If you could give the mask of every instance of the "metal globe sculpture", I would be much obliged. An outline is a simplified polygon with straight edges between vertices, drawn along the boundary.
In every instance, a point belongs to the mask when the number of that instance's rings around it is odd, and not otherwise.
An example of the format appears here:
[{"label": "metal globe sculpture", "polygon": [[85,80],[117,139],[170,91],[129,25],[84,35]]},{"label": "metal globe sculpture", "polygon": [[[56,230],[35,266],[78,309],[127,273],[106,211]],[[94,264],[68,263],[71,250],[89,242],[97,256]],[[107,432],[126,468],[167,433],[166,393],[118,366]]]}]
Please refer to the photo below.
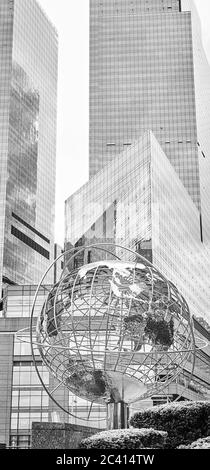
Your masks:
[{"label": "metal globe sculpture", "polygon": [[[87,247],[71,250],[59,283],[50,290],[39,316],[37,326],[35,343],[31,332],[32,348],[37,344],[44,363],[57,380],[78,396],[91,402],[106,404],[124,402],[130,404],[156,395],[168,386],[180,373],[186,364],[193,369],[194,339],[191,317],[187,303],[174,285],[169,281],[148,261],[136,253],[124,248],[125,252],[135,258],[134,262],[124,261],[112,253],[111,259],[99,261],[76,268],[74,261]],[[101,244],[91,246],[92,249],[103,250],[104,256],[111,252]],[[117,247],[122,251],[123,247]],[[33,310],[36,304],[35,298]]]}]

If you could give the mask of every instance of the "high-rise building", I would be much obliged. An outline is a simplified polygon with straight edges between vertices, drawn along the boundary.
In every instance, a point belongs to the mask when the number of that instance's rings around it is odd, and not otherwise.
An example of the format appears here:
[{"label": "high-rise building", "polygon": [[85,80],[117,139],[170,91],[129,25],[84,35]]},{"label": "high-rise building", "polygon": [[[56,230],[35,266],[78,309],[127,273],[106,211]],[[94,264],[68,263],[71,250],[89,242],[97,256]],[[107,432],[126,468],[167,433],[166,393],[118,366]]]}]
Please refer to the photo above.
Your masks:
[{"label": "high-rise building", "polygon": [[[210,67],[203,47],[202,40],[201,22],[196,8],[195,7],[193,0],[182,0],[182,9],[191,11],[191,26],[192,32],[193,54],[194,77],[195,89],[196,117],[197,123],[197,138],[199,165],[200,186],[201,202],[201,223],[203,244],[210,246],[210,213],[209,209],[210,205],[210,138],[209,130],[210,126],[210,109],[209,105],[210,101]],[[191,184],[193,185],[194,179],[192,178]]]},{"label": "high-rise building", "polygon": [[[199,212],[152,132],[148,131],[132,145],[117,156],[66,201],[66,240],[69,246],[88,246],[94,243],[111,243],[129,248],[147,258],[169,279],[173,282],[182,293],[189,305],[192,314],[197,317],[202,316],[208,321],[210,320],[210,269],[209,250],[201,241],[200,235]],[[92,252],[90,247],[81,259],[81,265],[98,260],[98,252]],[[135,261],[135,257],[129,253],[128,260]],[[116,254],[120,255],[121,249],[115,249]]]},{"label": "high-rise building", "polygon": [[[148,258],[170,280],[175,284],[186,299],[194,318],[202,317],[209,323],[210,300],[209,293],[210,265],[209,261],[210,249],[210,171],[208,154],[210,147],[209,133],[210,121],[210,69],[203,50],[199,20],[192,1],[182,0],[90,0],[90,181],[66,200],[66,247],[87,245],[81,264],[98,260],[98,252],[87,246],[97,242],[121,244]],[[184,369],[181,383],[171,384],[167,394],[181,394],[186,399],[207,399],[210,385],[209,368],[210,350],[208,346],[200,355],[193,377],[194,396],[186,386],[185,379],[190,370]],[[129,255],[129,259],[134,261],[137,256]],[[121,254],[120,248],[116,248],[116,254]]]},{"label": "high-rise building", "polygon": [[201,236],[205,244],[210,242],[210,217],[209,213],[210,195],[209,175],[210,171],[208,154],[210,147],[209,131],[210,121],[209,101],[210,97],[210,69],[202,46],[200,21],[193,0],[90,0],[90,152],[89,171],[92,176],[137,139],[148,129],[152,130],[199,211]]},{"label": "high-rise building", "polygon": [[[57,83],[57,59],[58,47],[57,32],[40,7],[36,0],[0,0],[0,105],[1,109],[0,120],[0,294],[2,284],[33,284],[38,282],[42,274],[54,257],[54,221],[55,187],[56,133]],[[48,280],[53,283],[53,278]]]},{"label": "high-rise building", "polygon": [[94,174],[115,156],[141,136],[148,129],[152,130],[196,205],[200,209],[200,195],[195,96],[191,12],[182,12],[182,2],[177,0],[132,0],[111,1],[90,0],[90,175]]},{"label": "high-rise building", "polygon": [[[55,263],[54,268],[54,284],[55,284],[59,281],[62,271],[64,267],[63,257],[61,257],[59,262]],[[55,260],[60,256],[62,255],[63,251],[62,247],[56,243],[55,242],[54,249],[54,258]]]},{"label": "high-rise building", "polygon": [[[72,269],[76,269],[84,264],[93,263],[101,259],[120,259],[127,261],[137,262],[137,253],[149,259],[179,290],[186,300],[194,319],[195,333],[196,357],[192,380],[189,382],[191,367],[190,362],[186,363],[180,376],[163,390],[162,396],[152,396],[153,403],[157,404],[161,400],[172,400],[181,398],[183,400],[208,400],[210,388],[210,344],[199,351],[199,342],[201,337],[208,343],[209,339],[210,275],[209,249],[202,243],[200,235],[199,212],[154,135],[149,130],[134,143],[118,155],[66,201],[66,248],[73,246],[78,247],[85,246],[84,250],[72,263]],[[101,248],[107,248],[107,254],[93,247],[96,243],[103,244]],[[130,407],[131,414],[137,409],[143,406],[141,402]],[[200,316],[208,329],[200,330]],[[106,333],[102,325],[98,336]],[[126,256],[124,248],[129,249]]]},{"label": "high-rise building", "polygon": [[[186,194],[189,195],[198,214],[194,219],[194,230],[199,236],[198,245],[192,249],[192,256],[197,259],[204,252],[208,263],[210,244],[210,165],[208,155],[210,147],[209,131],[210,123],[210,68],[202,46],[200,21],[193,0],[108,0],[90,0],[90,176],[92,177],[114,160],[118,166],[118,174],[126,149],[131,148],[148,129],[152,131],[187,192],[182,201],[182,205],[188,205]],[[87,222],[87,209],[82,208],[76,216],[76,199],[80,208],[83,193],[88,187],[92,192],[85,202],[98,204],[98,193],[104,188],[97,188],[91,177],[90,185],[73,195],[67,203],[66,241],[72,243],[82,243],[82,236],[86,237],[89,229]],[[167,273],[171,279],[174,275],[174,267],[169,261],[172,254],[167,244],[161,244],[160,237],[152,230],[150,244],[148,237],[137,237],[136,244],[138,248],[144,244],[145,254],[155,261],[160,262],[155,255],[154,246],[159,244],[162,260],[167,258],[172,271]],[[108,239],[113,229],[113,219],[109,208],[110,221],[106,220],[106,235]],[[113,192],[109,193],[111,181],[106,180],[107,194],[113,205]],[[182,231],[180,223],[180,233],[176,235],[180,240],[186,238],[186,230]],[[174,201],[168,209],[168,215],[178,209]],[[160,200],[158,199],[160,227],[162,222]],[[85,219],[85,232],[77,231]],[[145,218],[143,214],[139,219],[139,231]],[[147,225],[152,225],[152,217],[150,212]],[[191,266],[191,259],[186,254],[186,263]],[[188,277],[187,265],[184,276]],[[101,172],[102,179],[106,173]],[[103,196],[106,201],[106,191]],[[168,184],[173,185],[169,179]],[[206,305],[205,312],[209,310]],[[164,262],[160,267],[164,268]]]}]

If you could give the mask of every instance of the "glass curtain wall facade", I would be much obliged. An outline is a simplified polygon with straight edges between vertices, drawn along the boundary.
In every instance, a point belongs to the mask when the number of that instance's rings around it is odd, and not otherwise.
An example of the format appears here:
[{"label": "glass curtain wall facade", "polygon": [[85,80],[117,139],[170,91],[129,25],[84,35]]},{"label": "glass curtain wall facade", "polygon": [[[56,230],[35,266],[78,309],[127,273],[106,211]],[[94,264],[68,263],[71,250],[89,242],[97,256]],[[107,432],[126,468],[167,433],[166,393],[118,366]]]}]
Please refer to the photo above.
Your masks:
[{"label": "glass curtain wall facade", "polygon": [[199,211],[201,237],[205,245],[210,245],[210,187],[209,183],[210,165],[209,153],[210,143],[209,135],[210,117],[210,67],[204,52],[200,19],[193,0],[168,1],[138,0],[107,1],[91,0],[90,5],[90,177],[94,174],[147,129],[151,129],[176,171]]},{"label": "glass curtain wall facade", "polygon": [[[123,245],[136,251],[149,259],[164,275],[176,285],[186,299],[193,314],[197,316],[202,316],[209,321],[210,295],[210,287],[209,274],[210,270],[209,251],[202,242],[200,234],[199,212],[159,144],[153,134],[149,130],[145,135],[119,155],[66,201],[66,247],[90,244],[96,242],[110,242]],[[81,263],[94,261],[93,254],[87,252],[86,257]]]},{"label": "glass curtain wall facade", "polygon": [[[55,184],[56,136],[57,77],[57,32],[35,0],[2,0],[0,6],[1,12],[0,19],[1,25],[0,29],[1,99],[1,118],[2,122],[0,140],[1,156],[0,163],[1,167],[0,222],[1,226],[0,253],[0,282],[21,284],[28,283],[32,284],[38,282],[41,276],[54,256],[54,218]],[[48,280],[53,283],[53,278]]]},{"label": "glass curtain wall facade", "polygon": [[90,177],[141,136],[146,130],[151,129],[165,152],[199,211],[200,209],[200,190],[195,99],[194,80],[193,49],[191,15],[190,11],[181,11],[181,1],[137,0],[132,1],[128,0],[90,0]]},{"label": "glass curtain wall facade", "polygon": [[202,43],[202,32],[200,19],[196,8],[193,1],[189,0],[182,0],[182,9],[191,11],[192,25],[193,53],[194,74],[195,80],[195,94],[196,104],[198,144],[200,177],[202,216],[203,238],[204,243],[210,245],[210,213],[209,209],[210,205],[210,186],[209,182],[210,168],[210,136],[209,132],[210,124],[210,109],[209,105],[210,101],[210,67]]},{"label": "glass curtain wall facade", "polygon": [[[192,1],[90,0],[90,181],[66,200],[66,248],[100,242],[121,244],[148,258],[167,278],[175,284],[187,301],[194,317],[195,335],[209,340],[209,330],[202,330],[197,318],[209,321],[210,301],[210,260],[209,256],[210,218],[209,212],[210,202],[208,154],[209,146],[209,117],[210,79],[209,67],[202,48],[200,26]],[[181,375],[165,392],[169,400],[180,396],[187,400],[209,400],[210,380],[210,350],[209,346],[196,354],[196,364],[192,381],[188,384],[190,366],[186,367]],[[75,268],[80,264],[93,262],[99,259],[98,252],[87,248]],[[152,403],[157,404],[162,397],[154,398]],[[133,262],[137,255],[129,257]],[[119,247],[116,252],[121,255]]]}]

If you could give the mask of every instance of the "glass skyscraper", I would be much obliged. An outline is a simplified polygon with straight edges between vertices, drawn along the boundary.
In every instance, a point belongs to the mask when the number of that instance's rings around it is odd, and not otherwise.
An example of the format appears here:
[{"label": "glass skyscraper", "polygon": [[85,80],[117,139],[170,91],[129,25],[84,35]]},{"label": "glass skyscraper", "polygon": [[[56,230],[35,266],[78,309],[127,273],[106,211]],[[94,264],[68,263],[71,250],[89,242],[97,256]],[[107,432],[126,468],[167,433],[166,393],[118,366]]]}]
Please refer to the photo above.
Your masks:
[{"label": "glass skyscraper", "polygon": [[0,104],[1,108],[0,121],[0,290],[3,279],[3,284],[36,284],[54,256],[54,221],[55,187],[56,135],[57,85],[57,60],[58,44],[56,31],[40,7],[36,0],[1,0],[0,5]]},{"label": "glass skyscraper", "polygon": [[[210,269],[209,250],[202,242],[200,236],[199,212],[169,161],[158,142],[152,133],[148,131],[132,145],[117,156],[66,201],[66,234],[67,246],[90,245],[97,242],[120,244],[137,252],[148,259],[169,279],[176,285],[188,302],[191,311],[196,317],[203,316],[206,320],[210,319],[209,313],[210,303]],[[93,252],[86,250],[85,258],[80,260],[82,264],[96,261]],[[128,254],[128,260],[136,261],[134,257]],[[116,253],[120,255],[119,248]]]},{"label": "glass skyscraper", "polygon": [[[87,246],[79,260],[72,268],[77,268],[81,265],[95,262],[99,260],[98,250],[91,249],[91,245],[97,243],[114,243],[114,254],[126,261],[137,262],[137,256],[128,252],[127,257],[119,245],[133,250],[150,260],[169,280],[175,284],[186,300],[194,317],[195,329],[195,343],[198,348],[198,340],[203,336],[209,342],[209,333],[204,328],[201,332],[198,320],[202,317],[209,323],[210,291],[210,271],[209,250],[202,242],[200,237],[199,212],[161,147],[151,131],[147,131],[143,136],[118,155],[66,201],[66,232],[67,248],[71,246]],[[196,362],[192,380],[188,385],[190,364],[188,363],[179,377],[165,389],[162,397],[152,397],[153,402],[181,397],[186,400],[209,400],[210,378],[210,346],[201,351],[196,351]],[[107,245],[108,253],[101,254],[101,259],[114,257],[109,253],[111,248]],[[141,408],[145,404],[139,403],[134,406]],[[99,334],[103,334],[102,326]],[[132,406],[131,413],[136,409]]]},{"label": "glass skyscraper", "polygon": [[[98,257],[97,252],[88,247],[91,243],[110,242],[130,248],[149,259],[166,277],[176,285],[187,301],[195,320],[202,317],[209,323],[210,299],[210,169],[209,165],[210,91],[210,69],[202,47],[200,22],[192,1],[182,0],[90,0],[90,143],[89,166],[90,180],[66,200],[66,247],[87,245],[81,264],[94,262]],[[180,396],[189,400],[208,399],[210,385],[209,366],[210,346],[198,354],[191,387],[187,388],[185,380],[190,368],[183,369],[183,376],[167,390],[169,396]],[[116,254],[120,255],[120,248],[116,248]],[[133,254],[130,260],[135,261]]]},{"label": "glass skyscraper", "polygon": [[[30,345],[18,342],[13,333],[28,326],[36,285],[54,257],[54,225],[56,144],[58,43],[57,32],[36,0],[0,0],[0,191],[0,300],[3,286],[3,299],[0,305],[0,335],[1,339],[0,364],[0,442],[5,442],[8,446],[25,448],[29,446],[31,422],[35,420],[48,421],[49,400],[40,383],[36,374],[31,355]],[[48,373],[42,365],[38,354],[36,363],[48,384],[49,378]],[[47,286],[40,297],[40,309],[48,290]],[[46,282],[54,283],[53,271]]]},{"label": "glass skyscraper", "polygon": [[[196,279],[192,265],[196,258],[201,270],[203,264],[205,273],[197,293],[195,285],[195,297],[199,298],[202,291],[204,304],[203,315],[208,314],[209,308],[208,289],[203,288],[209,277],[210,233],[210,166],[208,157],[210,146],[209,132],[210,122],[210,69],[202,46],[200,21],[192,0],[121,0],[90,0],[90,182],[66,201],[66,242],[72,244],[83,244],[84,239],[120,239],[132,244],[131,234],[123,233],[129,226],[126,212],[116,213],[116,202],[113,198],[114,193],[118,202],[123,200],[121,192],[128,192],[129,201],[134,207],[133,222],[136,227],[134,231],[136,248],[152,260],[172,279],[175,272],[182,271],[183,275],[177,276],[177,282],[181,281],[180,289],[184,290],[190,277]],[[157,183],[154,178],[155,158],[153,168],[152,179],[158,189],[156,203],[159,230],[153,220],[154,208],[150,210],[147,195],[151,182],[145,175],[144,186],[137,196],[133,195],[128,176],[130,172],[129,157],[123,165],[126,152],[131,156],[137,142],[147,131],[152,131],[159,144],[175,171],[172,179],[168,176],[168,182],[163,170],[158,166]],[[190,229],[186,230],[187,216],[180,213],[189,205],[190,197],[196,215],[189,217]],[[173,199],[169,197],[169,190],[173,191],[176,177],[180,180],[182,197],[174,195]],[[123,171],[122,181],[118,179],[119,189],[110,186],[113,180]],[[135,212],[135,203],[144,199],[140,217]],[[180,267],[178,261],[178,251],[185,256],[185,268],[182,259]],[[110,207],[99,208],[101,203],[105,204],[108,197],[110,201]],[[165,190],[165,202],[160,189],[160,183]],[[179,221],[171,234],[170,230],[176,219]],[[96,221],[100,226],[100,236],[97,228],[93,234]],[[140,233],[143,227],[147,227],[147,234]],[[184,255],[187,239],[191,241]],[[197,285],[203,277],[197,274]],[[123,188],[127,177],[128,188]],[[119,224],[123,234],[119,237]],[[177,267],[173,261],[174,255],[177,260]],[[167,160],[162,164],[167,168]],[[171,247],[169,239],[174,240]],[[140,151],[138,158],[143,159]],[[86,229],[81,229],[83,223]]]},{"label": "glass skyscraper", "polygon": [[194,78],[195,88],[196,115],[197,125],[197,138],[199,166],[201,205],[201,214],[202,236],[204,244],[210,246],[210,162],[210,136],[209,132],[210,124],[210,109],[209,105],[210,101],[210,67],[202,43],[202,35],[200,19],[198,13],[192,0],[182,0],[182,6],[184,10],[191,10],[191,25],[192,31],[193,53]]},{"label": "glass skyscraper", "polygon": [[196,205],[200,209],[200,195],[195,96],[192,29],[191,15],[190,11],[182,11],[182,1],[174,0],[103,0],[90,0],[90,177],[94,174],[120,152],[141,136],[146,130],[151,129],[168,157]]},{"label": "glass skyscraper", "polygon": [[[193,0],[136,0],[108,1],[90,0],[90,177],[125,150],[149,128],[154,134],[196,207],[199,215],[194,220],[195,227],[200,231],[200,249],[192,250],[195,258],[202,248],[208,250],[207,261],[210,253],[210,161],[209,157],[210,141],[209,135],[210,121],[210,68],[203,47],[200,20]],[[181,204],[187,204],[185,198]]]}]

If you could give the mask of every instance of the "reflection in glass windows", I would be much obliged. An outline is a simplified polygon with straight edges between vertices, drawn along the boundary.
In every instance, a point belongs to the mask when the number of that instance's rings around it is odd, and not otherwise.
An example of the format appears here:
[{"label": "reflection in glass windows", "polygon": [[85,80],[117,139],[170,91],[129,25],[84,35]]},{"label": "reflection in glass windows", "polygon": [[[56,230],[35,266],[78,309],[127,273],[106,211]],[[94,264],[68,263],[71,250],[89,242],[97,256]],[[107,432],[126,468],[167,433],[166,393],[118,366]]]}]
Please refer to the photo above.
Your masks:
[{"label": "reflection in glass windows", "polygon": [[32,422],[47,422],[48,420],[48,412],[12,412],[11,421],[11,431],[18,431],[20,430],[29,431],[31,430]]},{"label": "reflection in glass windows", "polygon": [[[20,337],[19,337],[20,339],[15,338],[14,347],[14,356],[31,356],[31,349],[30,338],[23,335],[22,334],[22,338]],[[34,347],[34,352],[35,356],[40,356],[39,353],[38,348],[36,347]]]},{"label": "reflection in glass windows", "polygon": [[38,407],[39,408],[48,407],[49,403],[49,397],[47,393],[43,390],[33,390],[29,389],[25,390],[17,389],[13,389],[12,396],[12,408],[34,408]]},{"label": "reflection in glass windows", "polygon": [[[69,396],[69,410],[71,414],[76,416],[69,416],[69,423],[74,424],[80,425],[87,426],[87,422],[89,427],[94,427],[100,429],[106,429],[106,419],[107,413],[106,406],[96,403],[92,403],[86,400],[76,396],[70,393]],[[87,419],[90,418],[90,421]]]},{"label": "reflection in glass windows", "polygon": [[[57,65],[58,47],[57,32],[40,7],[36,0],[1,0],[1,25],[0,38],[4,49],[1,59],[1,77],[2,115],[0,141],[2,161],[0,165],[1,183],[1,194],[2,208],[0,212],[1,233],[2,241],[0,255],[0,285],[2,277],[5,284],[18,283],[16,284],[37,283],[48,265],[49,259],[53,259],[54,237],[55,166],[56,152],[57,76]],[[21,239],[11,233],[11,224],[16,231],[16,235],[22,233]],[[45,253],[47,257],[41,255]]]},{"label": "reflection in glass windows", "polygon": [[[7,187],[7,203],[6,207],[8,222],[10,221],[10,215],[14,210],[19,216],[24,215],[24,220],[34,227],[36,219],[37,170],[38,152],[39,103],[40,100],[38,90],[36,90],[24,70],[14,61],[12,71],[11,91],[10,102],[9,135],[8,170],[9,176]],[[16,240],[7,233],[7,241],[4,254],[4,263],[8,273],[14,269],[14,245],[19,246]],[[24,247],[25,255],[21,257],[21,265],[18,266],[19,275],[24,274],[28,257],[32,255],[31,249]]]},{"label": "reflection in glass windows", "polygon": [[[29,447],[32,422],[37,421],[39,422],[48,421],[49,397],[47,393],[41,385],[32,361],[15,361],[13,369],[13,378],[12,399],[11,418],[10,431],[11,435],[10,440],[10,446],[16,448],[25,448]],[[49,384],[49,373],[41,362],[37,362],[39,372],[46,385]],[[24,442],[21,441],[20,434],[24,431],[26,433]]]},{"label": "reflection in glass windows", "polygon": [[25,434],[20,434],[22,435],[11,435],[10,438],[10,449],[27,449],[30,447],[31,437],[29,434],[23,435]]},{"label": "reflection in glass windows", "polygon": [[[23,362],[19,361],[21,362],[16,362],[14,363],[13,372],[13,386],[20,387],[28,386],[32,387],[36,386],[40,386],[40,381],[36,372],[35,367],[32,361],[25,361]],[[49,384],[49,373],[45,366],[43,366],[41,362],[38,365],[38,370],[42,378],[42,379],[46,385]]]}]

